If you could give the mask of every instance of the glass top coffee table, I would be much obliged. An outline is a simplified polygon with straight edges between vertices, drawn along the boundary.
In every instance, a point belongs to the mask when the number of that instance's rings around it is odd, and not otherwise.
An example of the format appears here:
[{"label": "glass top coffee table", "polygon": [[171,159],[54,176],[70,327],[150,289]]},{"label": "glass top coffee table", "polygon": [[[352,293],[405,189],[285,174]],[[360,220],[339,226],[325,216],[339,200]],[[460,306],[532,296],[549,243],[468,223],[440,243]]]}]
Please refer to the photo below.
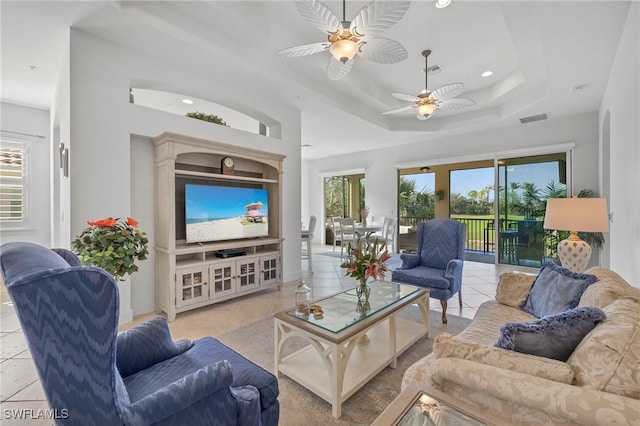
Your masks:
[{"label": "glass top coffee table", "polygon": [[[293,308],[276,314],[274,318],[275,332],[275,360],[274,371],[278,377],[282,373],[311,391],[331,404],[333,417],[340,418],[342,403],[388,365],[396,369],[397,357],[423,336],[429,336],[429,289],[384,281],[371,282],[370,311],[364,312],[359,307],[354,288],[314,302],[322,308],[323,312],[321,319],[312,315],[297,316]],[[288,355],[284,355],[288,339],[298,336],[310,344]],[[420,310],[421,322],[412,321],[398,316],[400,312],[415,303]]]}]

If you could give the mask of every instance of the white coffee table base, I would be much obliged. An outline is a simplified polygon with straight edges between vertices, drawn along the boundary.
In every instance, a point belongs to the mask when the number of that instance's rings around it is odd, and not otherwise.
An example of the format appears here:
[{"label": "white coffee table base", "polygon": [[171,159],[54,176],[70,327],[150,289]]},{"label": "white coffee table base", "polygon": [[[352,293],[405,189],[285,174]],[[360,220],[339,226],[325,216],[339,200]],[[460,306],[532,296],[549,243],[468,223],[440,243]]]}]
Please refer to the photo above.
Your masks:
[{"label": "white coffee table base", "polygon": [[[417,323],[397,317],[398,310],[384,315],[367,327],[349,336],[339,343],[334,343],[315,332],[309,327],[297,327],[293,322],[286,322],[275,317],[275,363],[274,370],[278,378],[283,373],[332,405],[332,414],[335,419],[341,417],[341,404],[345,401],[388,365],[392,368],[397,367],[397,357],[423,336],[428,336],[429,326],[429,295],[427,294],[414,301],[420,309],[424,323]],[[300,337],[308,341],[311,345],[283,358],[282,353],[288,339],[293,337]],[[369,339],[369,344],[357,344],[364,335]]]}]

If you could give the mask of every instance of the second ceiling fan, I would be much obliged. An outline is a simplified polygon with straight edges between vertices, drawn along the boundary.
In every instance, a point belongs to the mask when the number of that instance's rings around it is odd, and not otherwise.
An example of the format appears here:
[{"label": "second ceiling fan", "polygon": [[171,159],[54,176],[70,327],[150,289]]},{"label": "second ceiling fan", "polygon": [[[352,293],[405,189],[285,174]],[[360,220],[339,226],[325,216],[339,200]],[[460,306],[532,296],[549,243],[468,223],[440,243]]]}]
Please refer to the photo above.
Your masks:
[{"label": "second ceiling fan", "polygon": [[453,83],[442,86],[432,92],[428,92],[428,57],[431,53],[431,50],[426,50],[421,53],[425,58],[425,89],[417,96],[401,93],[391,93],[396,98],[405,101],[413,102],[414,104],[381,113],[384,115],[401,112],[413,109],[417,109],[417,118],[420,120],[425,120],[431,117],[436,109],[443,110],[462,110],[476,104],[473,100],[464,98],[457,98],[464,90],[464,83]]}]

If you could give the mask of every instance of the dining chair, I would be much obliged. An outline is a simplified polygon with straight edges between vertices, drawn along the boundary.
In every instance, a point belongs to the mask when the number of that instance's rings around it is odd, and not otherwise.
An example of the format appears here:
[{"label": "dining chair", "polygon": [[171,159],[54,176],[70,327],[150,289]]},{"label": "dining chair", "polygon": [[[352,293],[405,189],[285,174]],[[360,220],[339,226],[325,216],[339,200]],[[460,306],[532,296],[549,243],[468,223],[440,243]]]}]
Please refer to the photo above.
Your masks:
[{"label": "dining chair", "polygon": [[380,237],[377,237],[379,241],[384,242],[387,249],[389,251],[392,253],[396,253],[396,237],[395,239],[397,221],[395,218],[385,217],[382,228]]},{"label": "dining chair", "polygon": [[338,231],[336,238],[337,241],[340,241],[341,251],[341,259],[344,255],[344,251],[345,247],[351,244],[352,246],[357,243],[358,239],[355,230],[355,223],[354,219],[350,218],[341,218],[339,222],[340,225]]},{"label": "dining chair", "polygon": [[334,252],[337,244],[339,231],[340,229],[340,220],[343,218],[339,216],[332,216],[330,219],[330,223],[333,236],[333,250]]},{"label": "dining chair", "polygon": [[303,249],[302,254],[302,258],[306,258],[308,261],[308,265],[310,273],[313,274],[312,263],[312,242],[314,235],[317,220],[315,215],[311,215],[309,221],[308,228],[302,230],[301,235],[302,242],[306,244],[306,249]]}]

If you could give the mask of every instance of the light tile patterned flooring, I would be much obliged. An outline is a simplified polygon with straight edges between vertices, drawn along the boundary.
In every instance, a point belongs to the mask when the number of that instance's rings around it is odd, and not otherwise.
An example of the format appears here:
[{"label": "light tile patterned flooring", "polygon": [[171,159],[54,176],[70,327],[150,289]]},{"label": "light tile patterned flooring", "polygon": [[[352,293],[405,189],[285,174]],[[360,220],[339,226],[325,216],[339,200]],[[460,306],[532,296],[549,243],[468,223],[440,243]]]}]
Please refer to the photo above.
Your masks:
[{"label": "light tile patterned flooring", "polygon": [[[7,418],[4,410],[23,409],[43,410],[48,408],[39,380],[17,318],[3,283],[0,292],[0,422],[3,426],[14,425],[52,425],[52,420],[40,419],[26,421]],[[177,340],[182,338],[195,339],[206,336],[216,336],[294,306],[294,291],[299,282],[285,282],[281,291],[267,290],[180,314],[170,326],[172,337]],[[464,266],[462,300],[463,306],[459,307],[457,295],[449,301],[448,314],[471,318],[475,315],[478,305],[494,298],[497,282],[501,273],[516,269],[527,272],[536,272],[535,269],[466,261]],[[332,252],[331,246],[313,245],[313,274],[308,273],[308,263],[306,259],[301,260],[303,279],[313,291],[313,298],[318,299],[354,287],[356,283],[354,279],[346,276],[340,266],[341,261],[339,251]],[[155,312],[138,316],[132,322],[121,326],[121,331],[156,316]],[[430,305],[432,310],[442,311],[439,301],[432,299]]]}]

